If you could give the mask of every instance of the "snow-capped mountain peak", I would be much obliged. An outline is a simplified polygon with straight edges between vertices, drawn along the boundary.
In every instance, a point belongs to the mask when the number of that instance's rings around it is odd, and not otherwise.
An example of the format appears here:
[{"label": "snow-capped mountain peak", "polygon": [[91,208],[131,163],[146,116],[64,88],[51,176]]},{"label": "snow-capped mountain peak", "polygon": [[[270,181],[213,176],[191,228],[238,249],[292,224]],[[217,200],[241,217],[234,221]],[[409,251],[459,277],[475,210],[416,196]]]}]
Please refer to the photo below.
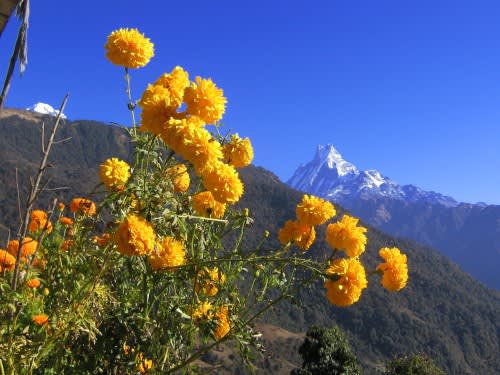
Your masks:
[{"label": "snow-capped mountain peak", "polygon": [[288,182],[290,186],[299,190],[348,205],[348,201],[355,198],[365,199],[382,197],[412,202],[420,201],[452,207],[459,205],[454,199],[434,192],[427,192],[413,185],[400,185],[389,178],[384,176],[378,170],[369,170],[361,171],[353,164],[345,160],[337,149],[331,144],[318,146],[316,153],[312,161],[298,168]]},{"label": "snow-capped mountain peak", "polygon": [[357,173],[358,169],[352,164],[343,159],[342,155],[336,149],[332,144],[328,144],[326,145],[318,145],[317,150],[315,157],[315,161],[316,160],[323,164],[324,162],[331,169],[336,169],[339,176],[344,176],[348,174]]},{"label": "snow-capped mountain peak", "polygon": [[[29,111],[35,112],[43,114],[47,114],[52,116],[56,116],[59,114],[59,110],[54,109],[51,105],[45,103],[39,102],[27,108],[25,108]],[[66,118],[65,114],[61,114],[61,118]]]}]

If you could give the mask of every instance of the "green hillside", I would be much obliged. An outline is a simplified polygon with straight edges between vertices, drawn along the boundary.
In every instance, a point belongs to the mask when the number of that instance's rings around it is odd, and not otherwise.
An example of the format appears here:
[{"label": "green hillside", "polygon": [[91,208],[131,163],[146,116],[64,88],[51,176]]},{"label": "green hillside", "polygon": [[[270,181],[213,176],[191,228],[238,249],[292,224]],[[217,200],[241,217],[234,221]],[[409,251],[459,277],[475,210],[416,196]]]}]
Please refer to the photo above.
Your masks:
[{"label": "green hillside", "polygon": [[[322,284],[301,292],[297,297],[297,304],[282,304],[262,320],[267,322],[293,332],[303,332],[312,324],[328,326],[336,324],[345,330],[355,353],[365,369],[365,374],[375,374],[387,360],[398,354],[420,352],[426,353],[450,374],[500,374],[500,294],[488,289],[465,273],[445,257],[431,249],[405,240],[398,240],[370,227],[368,235],[369,241],[364,261],[372,267],[376,264],[378,248],[385,246],[398,246],[408,255],[410,278],[407,288],[396,294],[390,294],[379,285],[370,285],[358,304],[348,308],[334,307],[327,302]],[[66,201],[74,196],[91,192],[97,183],[97,166],[108,157],[115,156],[127,159],[131,149],[126,133],[116,127],[90,121],[65,122],[57,139],[71,138],[62,143],[55,145],[51,160],[50,187],[68,187],[68,190],[55,190],[43,196],[40,205],[47,206],[53,195]],[[7,228],[14,229],[17,223],[16,182],[16,166],[21,186],[26,185],[40,155],[40,138],[42,121],[49,125],[53,118],[31,113],[7,110],[0,117],[0,155],[3,161],[0,166],[0,175],[4,183],[0,191],[0,212],[4,228],[0,233],[2,244],[7,240]],[[270,172],[256,166],[242,170],[246,193],[239,205],[249,208],[255,222],[248,234],[249,244],[254,243],[264,230],[269,230],[274,239],[280,226],[295,215],[295,207],[302,197],[302,193],[289,188]],[[290,345],[273,345],[271,340],[274,355],[261,362],[266,371],[278,372],[280,366],[273,367],[272,359],[290,357]],[[326,257],[329,249],[324,241],[318,241],[307,256]],[[282,369],[290,368],[290,361],[282,360]],[[337,212],[340,217],[345,210],[337,206]],[[378,284],[378,279],[372,278],[369,283]],[[301,362],[297,353],[295,363]],[[316,238],[324,238],[321,231]]]}]

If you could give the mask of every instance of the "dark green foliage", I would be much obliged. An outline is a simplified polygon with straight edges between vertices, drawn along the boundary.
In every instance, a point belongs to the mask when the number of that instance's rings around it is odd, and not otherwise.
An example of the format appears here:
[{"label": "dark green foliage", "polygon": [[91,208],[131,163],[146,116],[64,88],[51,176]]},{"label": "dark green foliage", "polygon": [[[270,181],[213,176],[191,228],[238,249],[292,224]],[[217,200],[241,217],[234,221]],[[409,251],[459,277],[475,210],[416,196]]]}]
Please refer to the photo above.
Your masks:
[{"label": "dark green foliage", "polygon": [[408,356],[407,355],[397,358],[393,359],[388,365],[386,370],[385,375],[445,375],[445,373],[438,367],[434,364],[431,358],[425,355],[421,354],[416,354],[418,355]]},{"label": "dark green foliage", "polygon": [[302,368],[293,370],[290,375],[360,375],[360,370],[356,360],[350,349],[344,334],[337,327],[329,328],[314,326],[307,331],[305,341],[298,350],[303,360]]}]

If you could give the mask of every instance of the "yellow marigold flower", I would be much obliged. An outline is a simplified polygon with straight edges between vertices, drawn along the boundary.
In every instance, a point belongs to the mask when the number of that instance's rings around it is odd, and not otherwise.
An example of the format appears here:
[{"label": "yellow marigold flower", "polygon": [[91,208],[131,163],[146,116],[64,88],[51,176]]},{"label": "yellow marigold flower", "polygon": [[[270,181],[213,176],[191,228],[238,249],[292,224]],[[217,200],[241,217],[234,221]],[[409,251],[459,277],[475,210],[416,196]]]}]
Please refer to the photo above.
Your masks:
[{"label": "yellow marigold flower", "polygon": [[149,255],[154,251],[155,239],[155,233],[151,224],[144,219],[138,216],[132,214],[127,217],[119,226],[114,235],[113,238],[117,246],[118,251],[124,255],[131,256],[138,256]]},{"label": "yellow marigold flower", "polygon": [[315,239],[316,235],[314,227],[307,225],[301,223],[297,221],[288,220],[285,224],[280,230],[278,235],[280,242],[284,245],[291,241],[301,249],[306,250],[310,248]]},{"label": "yellow marigold flower", "polygon": [[153,43],[136,29],[131,29],[123,28],[113,31],[108,37],[106,45],[105,43],[106,56],[113,64],[126,67],[127,68],[139,68],[146,65],[154,55],[154,47]]},{"label": "yellow marigold flower", "polygon": [[174,192],[186,192],[189,188],[190,182],[190,178],[186,165],[182,164],[178,164],[169,168],[165,171],[166,175],[170,177],[172,181],[174,188]]},{"label": "yellow marigold flower", "polygon": [[213,316],[212,308],[213,308],[212,304],[209,302],[205,301],[200,304],[195,308],[191,314],[192,319],[197,322],[207,319],[211,319]]},{"label": "yellow marigold flower", "polygon": [[52,229],[52,224],[49,220],[48,222],[48,217],[46,212],[42,210],[33,210],[31,214],[31,220],[29,224],[28,228],[30,232],[38,232],[36,231],[45,229],[47,233],[51,233],[53,228]]},{"label": "yellow marigold flower", "polygon": [[195,212],[199,215],[205,217],[209,217],[217,219],[222,218],[224,215],[226,207],[226,204],[217,202],[210,191],[204,191],[194,195],[192,198],[192,205]]},{"label": "yellow marigold flower", "polygon": [[162,86],[157,84],[153,85],[149,84],[142,96],[138,104],[143,109],[151,109],[163,107],[165,108],[174,107],[170,109],[175,112],[176,106],[171,101],[170,93],[168,89]]},{"label": "yellow marigold flower", "polygon": [[151,266],[153,270],[157,270],[168,269],[182,265],[185,263],[185,251],[183,243],[173,238],[174,237],[166,236],[161,243],[157,243],[155,251],[148,257],[148,261]]},{"label": "yellow marigold flower", "polygon": [[306,194],[303,197],[301,202],[297,205],[296,209],[296,213],[298,221],[304,224],[313,226],[314,225],[320,225],[324,223],[336,215],[336,211],[333,204],[318,197]]},{"label": "yellow marigold flower", "polygon": [[45,314],[40,314],[32,316],[32,320],[35,324],[39,326],[43,326],[48,323],[49,319],[49,317]]},{"label": "yellow marigold flower", "polygon": [[176,66],[170,74],[164,73],[155,83],[155,85],[160,85],[167,89],[170,93],[171,101],[176,107],[179,107],[183,101],[185,89],[189,86],[189,76],[187,72],[180,66]]},{"label": "yellow marigold flower", "polygon": [[242,168],[250,165],[253,159],[254,155],[253,148],[249,139],[249,138],[241,139],[238,134],[234,134],[231,138],[230,142],[226,143],[223,148],[224,160],[227,163],[237,168]]},{"label": "yellow marigold flower", "polygon": [[139,353],[136,359],[137,361],[137,370],[142,374],[146,373],[151,369],[153,368],[153,361],[150,359],[144,358],[144,357],[143,352]]},{"label": "yellow marigold flower", "polygon": [[211,165],[223,157],[222,148],[219,142],[213,138],[209,131],[203,127],[204,123],[199,117],[193,117],[178,119],[171,118],[165,125],[161,134],[163,141],[173,150],[184,158],[192,163],[197,171],[202,169],[209,165]]},{"label": "yellow marigold flower", "polygon": [[239,177],[238,173],[233,166],[231,166],[222,162],[215,162],[211,167],[203,170],[202,175],[203,181],[205,188],[211,192],[216,200],[222,203],[234,204],[240,199],[243,194],[244,186]]},{"label": "yellow marigold flower", "polygon": [[216,319],[217,319],[216,327],[214,333],[216,340],[220,340],[228,334],[231,328],[230,326],[230,322],[228,317],[228,313],[229,309],[228,309],[227,305],[222,305],[215,314]]},{"label": "yellow marigold flower", "polygon": [[[21,253],[21,258],[26,258],[34,254],[38,246],[38,242],[30,237],[25,237],[22,242]],[[10,240],[7,246],[7,251],[16,258],[19,250],[19,240]]]},{"label": "yellow marigold flower", "polygon": [[0,271],[6,270],[7,271],[11,271],[15,269],[16,258],[13,255],[6,251],[2,249],[0,249]]},{"label": "yellow marigold flower", "polygon": [[122,189],[130,177],[130,166],[126,162],[113,157],[108,159],[102,164],[100,166],[100,178],[106,187],[112,189]]},{"label": "yellow marigold flower", "polygon": [[40,287],[41,283],[39,279],[37,278],[33,278],[26,281],[26,285],[28,288],[35,289],[39,287]]},{"label": "yellow marigold flower", "polygon": [[70,226],[74,224],[74,220],[68,217],[61,217],[60,216],[59,221],[63,226]]},{"label": "yellow marigold flower", "polygon": [[218,292],[220,286],[225,283],[226,277],[217,267],[213,268],[209,268],[205,267],[199,274],[199,280],[196,284],[196,292],[198,293],[200,292],[210,297],[215,296]]},{"label": "yellow marigold flower", "polygon": [[96,214],[96,207],[95,203],[90,200],[83,198],[75,198],[71,201],[70,206],[70,211],[74,213],[77,212],[86,215],[91,216]]},{"label": "yellow marigold flower", "polygon": [[207,123],[211,124],[215,123],[221,119],[225,111],[225,105],[227,100],[223,95],[223,90],[219,88],[213,83],[211,79],[203,79],[198,76],[192,84],[184,90],[184,100],[187,105],[187,113],[191,115],[200,117],[202,119]]},{"label": "yellow marigold flower", "polygon": [[349,306],[357,302],[359,299],[363,290],[367,287],[367,282],[365,270],[363,266],[357,258],[349,258],[347,259],[337,259],[330,263],[330,265],[326,271],[327,276],[331,277],[333,279],[325,281],[325,287],[327,290],[327,299],[333,304],[339,306]]},{"label": "yellow marigold flower", "polygon": [[389,248],[385,247],[380,249],[379,254],[385,261],[385,263],[381,263],[377,268],[377,270],[383,271],[383,276],[381,282],[384,287],[390,291],[398,291],[405,287],[408,279],[408,275],[407,258],[405,254],[402,254],[398,248]]},{"label": "yellow marigold flower", "polygon": [[146,131],[158,136],[161,136],[164,130],[166,123],[172,118],[178,119],[183,118],[182,114],[177,113],[175,107],[169,107],[161,103],[157,104],[159,105],[149,107],[142,110],[141,115],[141,125],[139,130]]},{"label": "yellow marigold flower", "polygon": [[349,257],[354,257],[358,256],[364,252],[367,240],[365,233],[367,230],[365,227],[357,226],[359,219],[352,217],[348,215],[344,215],[341,221],[328,225],[326,233],[326,240],[332,248],[337,248],[345,251]]}]

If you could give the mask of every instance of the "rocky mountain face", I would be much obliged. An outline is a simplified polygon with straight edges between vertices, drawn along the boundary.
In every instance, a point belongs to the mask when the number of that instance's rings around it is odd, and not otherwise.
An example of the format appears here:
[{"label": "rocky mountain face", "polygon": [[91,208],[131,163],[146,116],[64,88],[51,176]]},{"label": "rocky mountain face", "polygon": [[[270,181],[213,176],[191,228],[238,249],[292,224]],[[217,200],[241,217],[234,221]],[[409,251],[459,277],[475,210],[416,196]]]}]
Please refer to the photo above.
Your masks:
[{"label": "rocky mountain face", "polygon": [[497,269],[500,265],[500,206],[493,205],[461,203],[450,197],[431,191],[425,191],[413,185],[400,185],[375,170],[361,171],[354,165],[344,160],[339,152],[331,145],[319,146],[313,160],[297,169],[288,182],[291,187],[329,199],[343,206],[372,225],[395,236],[409,238],[426,245],[436,248],[456,262],[466,271],[492,288],[500,289],[500,273]]},{"label": "rocky mountain face", "polygon": [[[266,353],[256,355],[257,374],[289,374],[291,368],[301,364],[301,359],[296,351],[307,328],[312,325],[339,326],[346,332],[351,345],[366,374],[380,374],[386,361],[401,353],[427,353],[449,374],[491,375],[500,373],[500,293],[485,287],[440,253],[410,241],[394,238],[368,225],[368,245],[363,261],[370,270],[379,262],[377,251],[382,246],[398,246],[408,255],[410,279],[407,287],[399,293],[388,293],[380,284],[377,277],[369,278],[369,287],[357,304],[348,308],[337,308],[326,301],[324,288],[321,282],[297,292],[295,303],[281,303],[256,325],[256,330],[263,333]],[[49,192],[41,198],[36,208],[46,208],[55,195],[66,202],[74,196],[90,194],[98,181],[97,177],[98,165],[111,156],[128,159],[132,150],[128,135],[120,128],[91,121],[68,121],[62,125],[58,140],[68,139],[54,146],[54,152],[50,160],[51,165],[49,186],[69,188]],[[0,187],[0,243],[5,244],[8,234],[6,228],[16,229],[17,221],[16,167],[21,187],[29,182],[29,176],[35,169],[40,156],[40,141],[42,122],[49,128],[53,122],[53,117],[28,112],[3,110],[0,116],[0,173],[3,183]],[[261,168],[249,167],[242,170],[241,176],[245,184],[245,195],[240,203],[241,207],[248,207],[255,222],[248,230],[245,242],[250,246],[260,241],[264,230],[270,230],[269,249],[277,245],[277,231],[287,219],[294,217],[296,204],[301,200],[303,193],[286,186],[272,173]],[[200,359],[208,368],[222,374],[249,373],[242,367],[229,343]],[[323,231],[319,229],[316,244],[304,255],[326,259],[328,255]],[[346,211],[337,205],[338,218]],[[458,226],[463,225],[459,218],[454,218]]]}]

